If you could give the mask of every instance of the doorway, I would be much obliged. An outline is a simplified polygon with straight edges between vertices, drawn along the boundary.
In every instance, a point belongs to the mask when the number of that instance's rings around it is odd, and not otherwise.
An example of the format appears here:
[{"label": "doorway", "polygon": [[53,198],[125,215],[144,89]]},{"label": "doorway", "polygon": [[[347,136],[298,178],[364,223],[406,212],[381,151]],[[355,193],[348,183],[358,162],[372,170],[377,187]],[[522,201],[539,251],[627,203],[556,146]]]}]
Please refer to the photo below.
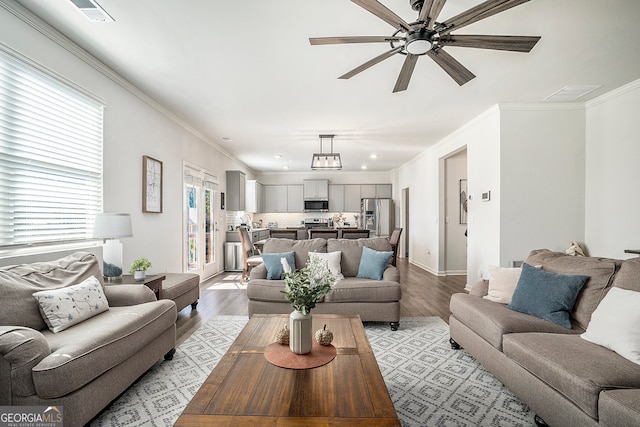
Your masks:
[{"label": "doorway", "polygon": [[409,187],[402,189],[401,196],[401,222],[400,226],[403,230],[401,237],[399,251],[399,256],[409,258],[409,234],[410,236],[409,228],[410,224],[409,219],[410,206],[409,205]]},{"label": "doorway", "polygon": [[444,271],[446,275],[466,275],[467,271],[467,199],[468,195],[467,186],[467,150],[465,148],[450,155],[444,159],[443,183],[444,187],[444,216],[445,220],[442,228],[444,249],[441,253],[445,255],[444,262]]},{"label": "doorway", "polygon": [[184,263],[183,271],[200,274],[202,280],[219,272],[217,265],[218,255],[216,233],[217,229],[218,205],[216,201],[219,196],[217,189],[217,179],[212,175],[199,169],[185,165],[184,170]]}]

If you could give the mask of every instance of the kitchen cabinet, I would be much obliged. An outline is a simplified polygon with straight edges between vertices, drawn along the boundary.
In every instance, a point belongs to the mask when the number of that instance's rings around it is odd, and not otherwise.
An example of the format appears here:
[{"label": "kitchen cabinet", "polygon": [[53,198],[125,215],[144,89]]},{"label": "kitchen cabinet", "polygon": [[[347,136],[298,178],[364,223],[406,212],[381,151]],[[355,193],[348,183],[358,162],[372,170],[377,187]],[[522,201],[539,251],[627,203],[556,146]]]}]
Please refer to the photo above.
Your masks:
[{"label": "kitchen cabinet", "polygon": [[264,211],[268,213],[284,213],[288,211],[288,193],[286,185],[264,185]]},{"label": "kitchen cabinet", "polygon": [[246,190],[245,211],[255,213],[260,213],[264,212],[264,208],[263,193],[264,195],[263,185],[259,182],[255,180],[246,180]]},{"label": "kitchen cabinet", "polygon": [[236,170],[226,171],[226,209],[230,211],[245,211],[245,195],[246,177],[243,171]]},{"label": "kitchen cabinet", "polygon": [[360,196],[362,199],[367,198],[392,198],[392,184],[362,184],[361,187],[361,194]]},{"label": "kitchen cabinet", "polygon": [[269,229],[263,228],[259,228],[257,229],[253,229],[250,234],[250,236],[252,243],[258,242],[258,241],[267,239],[270,235]]},{"label": "kitchen cabinet", "polygon": [[304,211],[304,195],[303,197],[304,190],[303,185],[288,185],[287,188],[287,212],[291,212],[296,213]]},{"label": "kitchen cabinet", "polygon": [[344,208],[345,204],[345,185],[337,184],[330,184],[329,187],[329,212],[342,212],[346,210]]},{"label": "kitchen cabinet", "polygon": [[356,185],[350,184],[344,186],[344,191],[345,195],[344,200],[344,212],[360,212],[361,194],[361,185]]},{"label": "kitchen cabinet", "polygon": [[304,190],[304,199],[328,200],[328,196],[328,192],[329,180],[303,180]]}]

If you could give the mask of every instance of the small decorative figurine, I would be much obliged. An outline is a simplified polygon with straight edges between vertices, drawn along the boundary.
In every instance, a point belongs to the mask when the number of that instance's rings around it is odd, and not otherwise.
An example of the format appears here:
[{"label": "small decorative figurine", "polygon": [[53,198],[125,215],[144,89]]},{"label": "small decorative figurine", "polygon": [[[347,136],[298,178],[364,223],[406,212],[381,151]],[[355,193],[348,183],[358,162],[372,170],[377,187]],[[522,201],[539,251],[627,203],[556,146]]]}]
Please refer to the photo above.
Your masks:
[{"label": "small decorative figurine", "polygon": [[289,344],[290,332],[288,325],[286,325],[276,333],[276,342],[283,345],[287,345]]},{"label": "small decorative figurine", "polygon": [[330,345],[333,339],[333,333],[329,330],[326,329],[326,323],[323,328],[316,331],[315,336],[316,341],[320,344],[326,346],[326,345]]}]

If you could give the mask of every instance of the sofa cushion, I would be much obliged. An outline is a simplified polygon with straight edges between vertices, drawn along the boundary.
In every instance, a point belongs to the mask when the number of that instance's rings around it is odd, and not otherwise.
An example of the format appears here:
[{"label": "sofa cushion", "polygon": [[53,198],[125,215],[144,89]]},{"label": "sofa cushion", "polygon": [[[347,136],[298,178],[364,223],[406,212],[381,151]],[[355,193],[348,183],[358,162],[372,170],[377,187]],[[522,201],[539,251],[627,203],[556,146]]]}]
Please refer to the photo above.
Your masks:
[{"label": "sofa cushion", "polygon": [[53,289],[36,292],[32,295],[38,302],[40,307],[41,313],[50,330],[55,333],[59,332],[109,309],[109,305],[101,285],[96,277],[93,276],[86,279],[79,284],[57,289]]},{"label": "sofa cushion", "polygon": [[522,272],[512,298],[512,302],[507,307],[514,310],[533,315],[571,329],[570,314],[579,292],[587,280],[589,276],[558,274],[541,270],[525,263],[522,268]]},{"label": "sofa cushion", "polygon": [[358,273],[363,247],[367,247],[379,251],[392,251],[392,247],[388,239],[381,237],[361,239],[329,239],[327,242],[327,252],[342,251],[341,266],[341,270],[344,277],[356,277]]},{"label": "sofa cushion", "polygon": [[619,271],[614,277],[613,286],[634,291],[640,291],[640,257],[625,260],[622,264]]},{"label": "sofa cushion", "polygon": [[263,253],[262,258],[267,271],[267,280],[280,280],[284,279],[284,268],[282,264],[282,257],[286,260],[291,271],[296,271],[295,255],[293,251],[288,252],[278,253]]},{"label": "sofa cushion", "polygon": [[377,251],[365,246],[363,247],[362,254],[357,275],[356,277],[360,278],[378,280],[382,280],[384,271],[390,260],[393,255],[393,251]]},{"label": "sofa cushion", "polygon": [[581,335],[582,338],[612,350],[628,360],[640,365],[640,292],[614,287],[608,293],[594,312],[586,332]]},{"label": "sofa cushion", "polygon": [[281,253],[293,251],[295,258],[295,265],[298,269],[304,267],[308,261],[310,252],[327,252],[327,240],[320,238],[305,240],[299,240],[276,238],[268,238],[263,247],[262,253]]},{"label": "sofa cushion", "polygon": [[571,314],[572,323],[582,329],[586,329],[592,313],[606,294],[612,283],[615,274],[619,269],[622,261],[618,260],[603,258],[570,256],[565,253],[549,251],[545,249],[531,251],[525,262],[535,266],[541,265],[543,270],[563,274],[570,274],[585,275],[590,277],[579,294]]},{"label": "sofa cushion", "polygon": [[450,308],[452,315],[498,350],[502,351],[504,335],[521,332],[544,332],[570,334],[582,332],[565,328],[537,317],[511,310],[502,304],[495,303],[479,297],[462,293],[453,294],[450,301]]},{"label": "sofa cushion", "polygon": [[200,280],[200,275],[193,273],[163,273],[166,277],[162,282],[162,298],[173,300],[195,288],[199,288]]},{"label": "sofa cushion", "polygon": [[175,327],[176,315],[175,303],[168,299],[148,303],[124,307],[115,307],[61,332],[54,334],[49,331],[42,332],[49,344],[52,353],[33,368],[33,380],[39,397],[55,399],[79,389],[101,375],[144,349],[146,345],[170,327]]},{"label": "sofa cushion", "polygon": [[600,425],[607,426],[630,426],[637,425],[640,418],[640,389],[619,389],[617,390],[606,390],[601,393],[598,403],[599,409],[598,413],[599,417]]},{"label": "sofa cushion", "polygon": [[[264,278],[251,278],[246,290],[248,299],[251,300],[273,302],[288,302],[283,292],[284,288],[284,280],[268,280]],[[323,302],[324,296],[319,300]]]},{"label": "sofa cushion", "polygon": [[68,256],[49,262],[40,262],[20,265],[8,266],[0,268],[0,294],[2,298],[13,303],[4,306],[0,313],[0,325],[6,325],[23,326],[38,330],[46,330],[47,326],[40,313],[39,304],[32,296],[35,292],[48,289],[55,289],[77,284],[89,277],[94,276],[102,283],[102,274],[99,264],[95,255],[85,252],[77,252]]},{"label": "sofa cushion", "polygon": [[336,279],[340,280],[344,278],[341,271],[341,258],[342,254],[339,250],[334,252],[325,253],[321,253],[313,252],[309,253],[310,258],[318,258],[326,261],[329,269]]},{"label": "sofa cushion", "polygon": [[577,335],[538,333],[505,335],[503,346],[505,355],[573,402],[592,418],[598,419],[598,399],[602,391],[614,388],[640,388],[640,366],[633,363],[617,355],[612,351],[584,340]]},{"label": "sofa cushion", "polygon": [[398,282],[380,281],[374,281],[369,279],[349,278],[345,278],[344,280],[340,280],[324,298],[324,302],[375,302],[377,303],[399,301],[401,298],[401,287]]},{"label": "sofa cushion", "polygon": [[494,302],[505,304],[511,303],[512,297],[521,274],[523,268],[507,268],[495,266],[488,266],[490,277],[488,284],[487,294],[484,298]]}]

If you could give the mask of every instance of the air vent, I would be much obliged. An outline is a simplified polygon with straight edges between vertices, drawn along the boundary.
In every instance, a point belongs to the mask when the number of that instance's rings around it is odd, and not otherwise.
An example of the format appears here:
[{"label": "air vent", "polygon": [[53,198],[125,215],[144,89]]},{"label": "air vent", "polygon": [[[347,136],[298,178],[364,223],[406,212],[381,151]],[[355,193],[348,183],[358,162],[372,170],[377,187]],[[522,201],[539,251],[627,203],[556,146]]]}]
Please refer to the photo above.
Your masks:
[{"label": "air vent", "polygon": [[601,87],[601,85],[580,85],[578,86],[567,86],[548,96],[544,99],[548,101],[564,101],[564,102],[577,100],[579,98],[591,92],[596,89]]},{"label": "air vent", "polygon": [[92,22],[113,22],[114,20],[96,1],[92,0],[70,0],[79,10],[82,13]]}]

